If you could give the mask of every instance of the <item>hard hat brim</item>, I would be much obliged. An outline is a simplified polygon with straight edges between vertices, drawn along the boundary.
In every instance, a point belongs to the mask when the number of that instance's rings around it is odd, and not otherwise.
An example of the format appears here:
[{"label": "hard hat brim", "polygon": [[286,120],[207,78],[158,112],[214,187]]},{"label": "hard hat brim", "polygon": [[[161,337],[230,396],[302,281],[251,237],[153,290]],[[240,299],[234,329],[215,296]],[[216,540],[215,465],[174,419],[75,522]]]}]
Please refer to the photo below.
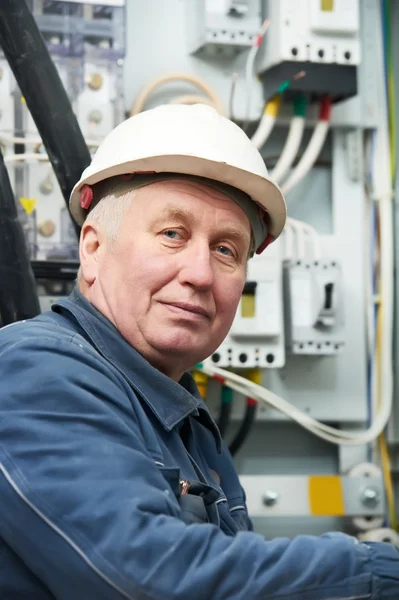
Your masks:
[{"label": "hard hat brim", "polygon": [[278,237],[284,228],[286,217],[286,207],[283,195],[277,184],[270,179],[244,170],[223,162],[218,162],[194,156],[174,154],[141,158],[109,167],[90,174],[90,167],[85,171],[87,175],[76,184],[72,192],[70,200],[70,208],[72,216],[78,224],[82,225],[88,212],[80,206],[80,191],[83,185],[93,185],[107,178],[130,173],[172,173],[192,175],[212,179],[233,186],[246,193],[267,212],[269,219],[268,232],[274,239]]}]

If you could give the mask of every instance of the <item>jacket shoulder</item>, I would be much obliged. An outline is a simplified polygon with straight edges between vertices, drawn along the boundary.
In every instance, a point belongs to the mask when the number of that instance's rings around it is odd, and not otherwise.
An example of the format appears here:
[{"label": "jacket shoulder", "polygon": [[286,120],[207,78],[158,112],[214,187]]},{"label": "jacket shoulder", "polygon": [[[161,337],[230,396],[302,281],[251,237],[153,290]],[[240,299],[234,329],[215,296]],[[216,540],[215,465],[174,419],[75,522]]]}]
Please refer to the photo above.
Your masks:
[{"label": "jacket shoulder", "polygon": [[75,343],[90,346],[86,340],[79,334],[73,323],[56,313],[50,312],[46,312],[34,318],[17,322],[4,326],[0,331],[0,353],[2,354],[17,344],[21,351],[26,347],[32,348],[32,345],[42,349],[46,348],[51,349],[56,342],[58,345]]}]

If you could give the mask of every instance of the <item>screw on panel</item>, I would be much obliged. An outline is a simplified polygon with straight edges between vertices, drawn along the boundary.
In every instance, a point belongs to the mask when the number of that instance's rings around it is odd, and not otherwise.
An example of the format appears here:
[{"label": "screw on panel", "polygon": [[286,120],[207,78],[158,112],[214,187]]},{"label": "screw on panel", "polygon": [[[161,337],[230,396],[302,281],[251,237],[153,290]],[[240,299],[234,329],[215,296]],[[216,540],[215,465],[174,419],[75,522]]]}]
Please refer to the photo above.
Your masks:
[{"label": "screw on panel", "polygon": [[87,83],[89,88],[94,91],[98,90],[102,87],[103,83],[103,76],[99,73],[93,73],[90,77]]},{"label": "screw on panel", "polygon": [[262,500],[264,505],[269,507],[274,506],[278,503],[279,495],[278,493],[272,490],[267,490],[264,494]]},{"label": "screw on panel", "polygon": [[360,500],[363,505],[369,508],[375,508],[380,502],[380,489],[369,486],[362,491],[360,496]]}]

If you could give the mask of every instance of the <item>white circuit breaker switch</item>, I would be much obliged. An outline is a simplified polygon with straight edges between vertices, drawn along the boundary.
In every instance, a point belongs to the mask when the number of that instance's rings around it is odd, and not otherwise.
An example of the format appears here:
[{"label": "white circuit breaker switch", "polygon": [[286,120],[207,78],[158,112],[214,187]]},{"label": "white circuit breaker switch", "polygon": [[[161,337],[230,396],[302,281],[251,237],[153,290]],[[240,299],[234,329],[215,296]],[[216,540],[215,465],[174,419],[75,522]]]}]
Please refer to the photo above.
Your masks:
[{"label": "white circuit breaker switch", "polygon": [[346,36],[356,36],[360,26],[359,3],[353,0],[309,0],[309,5],[310,29],[316,33]]},{"label": "white circuit breaker switch", "polygon": [[283,280],[281,250],[281,243],[277,240],[264,255],[256,256],[249,261],[247,280],[230,332],[223,343],[211,357],[212,362],[219,367],[251,368],[255,367],[264,368],[278,368],[284,366],[285,362],[284,320],[283,303]]},{"label": "white circuit breaker switch", "polygon": [[277,283],[275,279],[271,277],[269,281],[257,282],[248,281],[239,305],[230,333],[233,339],[237,340],[250,337],[254,339],[281,335],[282,330],[281,307],[281,300]]},{"label": "white circuit breaker switch", "polygon": [[342,297],[342,285],[341,270],[337,261],[331,260],[313,262],[293,261],[286,264],[284,270],[285,310],[287,346],[293,354],[326,355],[338,353],[344,345],[344,331]]},{"label": "white circuit breaker switch", "polygon": [[244,49],[250,47],[261,26],[260,11],[260,0],[190,0],[185,2],[185,29],[187,37],[188,50],[191,54],[209,51],[212,56],[215,48],[228,50],[233,49]]},{"label": "white circuit breaker switch", "polygon": [[238,18],[243,18],[248,14],[249,10],[249,0],[245,1],[241,0],[229,0],[229,4],[228,15]]}]

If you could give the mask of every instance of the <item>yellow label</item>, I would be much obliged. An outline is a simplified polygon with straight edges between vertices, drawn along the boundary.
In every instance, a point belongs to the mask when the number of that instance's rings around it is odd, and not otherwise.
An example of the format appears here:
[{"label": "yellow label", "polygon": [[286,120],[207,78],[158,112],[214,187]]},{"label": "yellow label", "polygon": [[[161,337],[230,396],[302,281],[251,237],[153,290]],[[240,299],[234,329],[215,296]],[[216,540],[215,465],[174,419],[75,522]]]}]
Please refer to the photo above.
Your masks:
[{"label": "yellow label", "polygon": [[334,11],[334,0],[321,0],[321,10],[326,12],[330,12]]},{"label": "yellow label", "polygon": [[313,516],[343,516],[345,512],[342,482],[340,476],[311,476],[309,479],[309,497],[310,511]]},{"label": "yellow label", "polygon": [[20,197],[20,202],[25,212],[29,215],[31,215],[35,208],[37,200],[30,198]]},{"label": "yellow label", "polygon": [[21,95],[20,100],[22,104],[26,104],[26,101],[24,97],[22,96]]},{"label": "yellow label", "polygon": [[251,294],[244,294],[242,295],[241,304],[241,313],[242,317],[247,318],[253,318],[255,315],[255,295]]}]

